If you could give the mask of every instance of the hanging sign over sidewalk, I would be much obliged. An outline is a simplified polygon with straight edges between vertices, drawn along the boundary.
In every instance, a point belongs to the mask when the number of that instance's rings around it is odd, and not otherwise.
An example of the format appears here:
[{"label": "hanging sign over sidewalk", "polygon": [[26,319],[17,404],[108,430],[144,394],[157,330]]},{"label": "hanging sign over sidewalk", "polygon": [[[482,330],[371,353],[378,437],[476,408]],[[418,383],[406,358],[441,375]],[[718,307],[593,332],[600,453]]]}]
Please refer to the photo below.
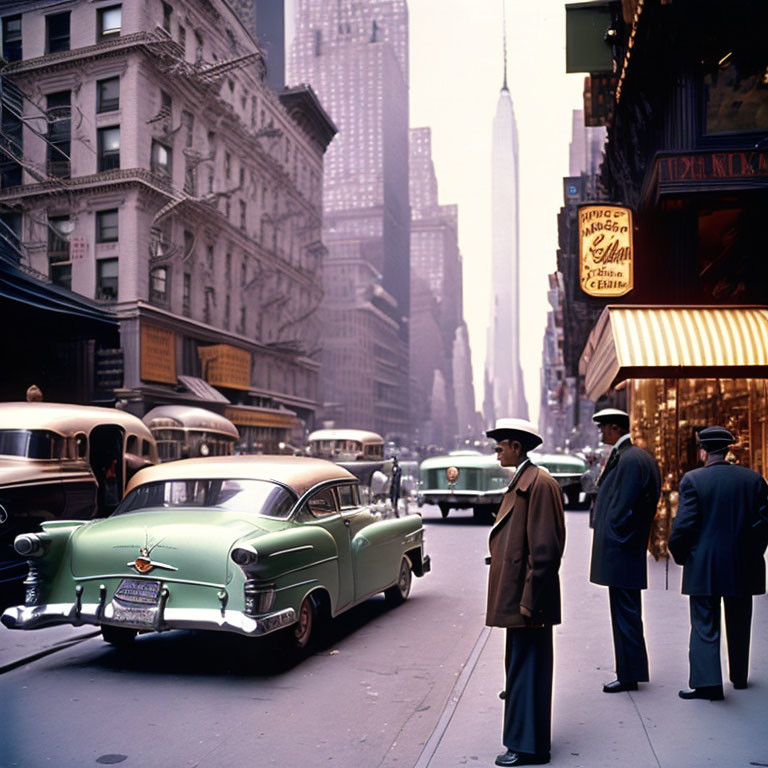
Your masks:
[{"label": "hanging sign over sidewalk", "polygon": [[580,287],[588,295],[598,297],[613,297],[625,295],[633,289],[633,238],[632,212],[629,208],[613,205],[587,205],[579,207],[578,214],[579,240],[580,244],[579,263]]}]

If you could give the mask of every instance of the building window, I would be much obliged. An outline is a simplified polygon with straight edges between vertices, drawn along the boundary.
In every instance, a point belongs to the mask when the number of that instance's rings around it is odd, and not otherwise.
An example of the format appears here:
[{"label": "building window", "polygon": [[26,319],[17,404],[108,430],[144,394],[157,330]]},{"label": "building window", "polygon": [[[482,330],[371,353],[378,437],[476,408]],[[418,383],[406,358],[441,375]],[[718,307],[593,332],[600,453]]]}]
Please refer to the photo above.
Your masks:
[{"label": "building window", "polygon": [[48,217],[48,245],[47,249],[50,279],[55,284],[71,290],[71,264],[69,246],[67,236],[71,229],[70,216],[62,216]]},{"label": "building window", "polygon": [[230,294],[227,294],[225,302],[224,327],[228,331],[230,326],[231,302]]},{"label": "building window", "polygon": [[168,294],[168,268],[165,266],[161,266],[150,269],[150,301],[163,303],[167,302]]},{"label": "building window", "polygon": [[191,312],[191,274],[186,272],[183,275],[183,285],[182,308],[183,315],[190,316]]},{"label": "building window", "polygon": [[96,297],[103,300],[116,301],[118,297],[118,258],[97,259],[97,286]]},{"label": "building window", "polygon": [[213,308],[215,304],[215,293],[213,287],[209,286],[205,288],[204,301],[204,321],[207,325],[211,323]]},{"label": "building window", "polygon": [[96,243],[103,243],[118,242],[118,209],[102,211],[96,212]]},{"label": "building window", "polygon": [[200,33],[196,31],[195,34],[195,59],[196,63],[202,62],[204,49],[203,46],[203,39]]},{"label": "building window", "polygon": [[172,153],[171,148],[153,139],[151,153],[151,168],[153,172],[161,175],[170,177],[172,170],[171,162],[172,160]]},{"label": "building window", "polygon": [[21,15],[15,15],[2,18],[2,55],[8,62],[17,61],[22,59],[22,50]]},{"label": "building window", "polygon": [[227,253],[225,257],[225,278],[227,286],[231,286],[231,270],[232,258],[231,253]]},{"label": "building window", "polygon": [[184,56],[186,52],[186,29],[183,25],[179,24],[178,31],[178,41],[180,46],[182,50],[182,56]]},{"label": "building window", "polygon": [[61,13],[50,15],[46,17],[46,53],[52,53],[70,50],[70,12]]},{"label": "building window", "polygon": [[206,260],[207,262],[207,266],[209,270],[213,270],[214,262],[214,245],[207,245],[207,256]]},{"label": "building window", "polygon": [[120,80],[119,76],[97,81],[97,112],[100,113],[114,111],[119,109]]},{"label": "building window", "polygon": [[246,307],[241,305],[239,332],[244,334],[246,331],[247,316]]},{"label": "building window", "polygon": [[182,123],[185,128],[185,148],[191,148],[193,144],[194,134],[194,115],[186,110],[182,112]]},{"label": "building window", "polygon": [[225,163],[224,161],[225,178],[230,181],[231,175],[231,156],[229,152],[225,152]]},{"label": "building window", "polygon": [[[0,127],[5,137],[3,144],[8,154],[0,164],[0,188],[4,189],[10,187],[22,185],[22,170],[20,163],[12,161],[12,157],[21,158],[23,154],[23,121],[7,107],[3,106],[0,109]],[[9,87],[10,83],[4,83],[5,88]]]},{"label": "building window", "polygon": [[240,209],[240,226],[241,230],[245,231],[246,227],[247,209],[246,202],[241,200],[239,203]]},{"label": "building window", "polygon": [[61,178],[69,178],[71,171],[70,157],[71,141],[71,91],[66,91],[49,94],[46,97],[48,131],[47,136],[47,163],[49,175]]},{"label": "building window", "polygon": [[120,127],[116,127],[103,128],[98,130],[98,172],[106,171],[120,168]]},{"label": "building window", "polygon": [[170,34],[171,28],[172,7],[168,3],[162,2],[163,10],[163,19],[162,26],[164,30]]},{"label": "building window", "polygon": [[120,36],[121,31],[122,13],[122,7],[119,5],[98,9],[97,14],[97,40],[104,40]]},{"label": "building window", "polygon": [[184,191],[193,197],[197,195],[197,181],[196,166],[192,160],[188,156],[185,160],[185,170]]},{"label": "building window", "polygon": [[22,254],[21,245],[22,217],[20,213],[7,211],[9,212],[0,213],[0,242],[4,245],[8,245],[13,252],[13,258],[18,262]]}]

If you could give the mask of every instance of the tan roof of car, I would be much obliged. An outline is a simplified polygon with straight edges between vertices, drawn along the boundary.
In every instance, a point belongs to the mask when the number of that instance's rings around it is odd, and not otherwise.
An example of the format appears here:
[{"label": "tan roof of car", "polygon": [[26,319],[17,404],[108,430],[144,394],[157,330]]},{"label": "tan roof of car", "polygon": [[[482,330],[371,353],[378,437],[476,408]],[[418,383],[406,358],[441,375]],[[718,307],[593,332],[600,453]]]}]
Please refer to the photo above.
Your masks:
[{"label": "tan roof of car", "polygon": [[47,430],[66,436],[81,432],[89,433],[95,426],[107,424],[119,425],[134,434],[138,434],[150,440],[154,440],[150,431],[137,416],[117,409],[57,403],[37,402],[0,402],[0,429]]},{"label": "tan roof of car", "polygon": [[136,474],[129,483],[126,492],[141,484],[160,481],[176,480],[230,478],[267,480],[281,483],[293,489],[299,496],[319,483],[332,480],[355,480],[354,476],[344,468],[326,460],[303,457],[268,455],[238,455],[187,459],[169,462],[145,468]]}]

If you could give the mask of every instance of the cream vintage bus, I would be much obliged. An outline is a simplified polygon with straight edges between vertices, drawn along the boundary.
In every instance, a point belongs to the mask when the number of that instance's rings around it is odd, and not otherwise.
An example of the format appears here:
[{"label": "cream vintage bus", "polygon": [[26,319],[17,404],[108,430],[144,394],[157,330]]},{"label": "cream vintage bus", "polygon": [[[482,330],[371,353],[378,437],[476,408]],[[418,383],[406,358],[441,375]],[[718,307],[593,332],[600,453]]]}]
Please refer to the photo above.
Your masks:
[{"label": "cream vintage bus", "polygon": [[13,541],[18,534],[39,530],[41,523],[57,519],[82,520],[108,516],[121,501],[127,480],[139,469],[158,461],[155,439],[139,418],[118,409],[40,402],[0,402],[0,601],[6,605],[24,598],[22,583],[27,570],[24,560],[13,550]]}]

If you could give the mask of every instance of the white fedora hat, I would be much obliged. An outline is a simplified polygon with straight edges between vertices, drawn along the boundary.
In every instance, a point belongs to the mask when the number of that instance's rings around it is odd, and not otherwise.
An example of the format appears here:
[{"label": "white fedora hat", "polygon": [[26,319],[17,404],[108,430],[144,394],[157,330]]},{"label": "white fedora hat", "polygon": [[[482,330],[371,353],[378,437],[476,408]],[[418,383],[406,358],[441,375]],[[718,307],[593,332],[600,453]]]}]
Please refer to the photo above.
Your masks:
[{"label": "white fedora hat", "polygon": [[542,443],[543,439],[534,426],[530,421],[524,419],[512,418],[501,418],[496,420],[495,428],[487,431],[486,436],[495,440],[510,439],[519,440],[526,450],[531,450]]}]

